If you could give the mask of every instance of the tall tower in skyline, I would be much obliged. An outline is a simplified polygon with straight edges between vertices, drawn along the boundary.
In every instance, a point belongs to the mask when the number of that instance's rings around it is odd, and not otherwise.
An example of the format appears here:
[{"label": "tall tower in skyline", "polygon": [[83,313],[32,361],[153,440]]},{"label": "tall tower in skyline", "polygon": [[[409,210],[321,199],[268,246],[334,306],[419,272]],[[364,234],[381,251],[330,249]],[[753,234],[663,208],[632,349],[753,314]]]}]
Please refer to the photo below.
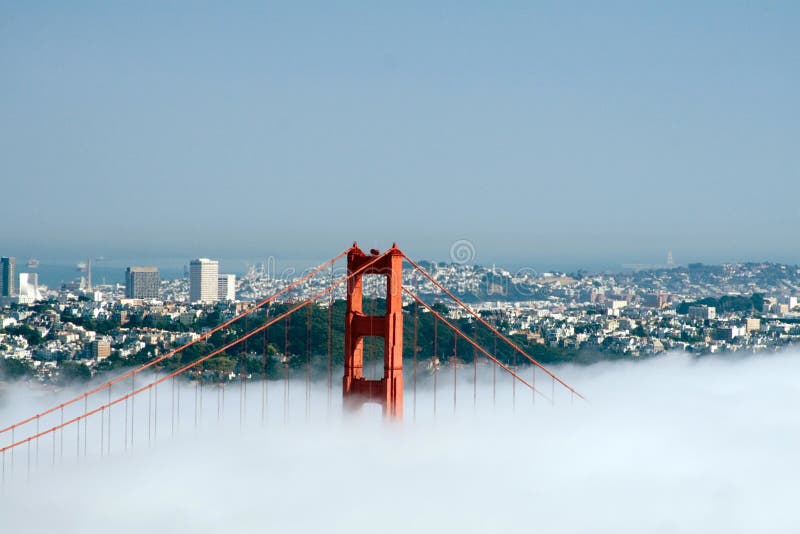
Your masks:
[{"label": "tall tower in skyline", "polygon": [[219,275],[219,261],[206,258],[198,258],[190,262],[189,276],[190,284],[189,298],[190,302],[197,302],[212,303],[217,301],[219,297],[218,293]]},{"label": "tall tower in skyline", "polygon": [[667,256],[667,268],[671,268],[670,269],[674,267],[674,260],[672,250],[669,250]]},{"label": "tall tower in skyline", "polygon": [[15,295],[16,291],[16,259],[13,257],[2,257],[0,260],[0,297],[9,297]]},{"label": "tall tower in skyline", "polygon": [[126,297],[136,299],[157,299],[159,295],[160,278],[158,269],[154,267],[131,266],[126,269]]}]

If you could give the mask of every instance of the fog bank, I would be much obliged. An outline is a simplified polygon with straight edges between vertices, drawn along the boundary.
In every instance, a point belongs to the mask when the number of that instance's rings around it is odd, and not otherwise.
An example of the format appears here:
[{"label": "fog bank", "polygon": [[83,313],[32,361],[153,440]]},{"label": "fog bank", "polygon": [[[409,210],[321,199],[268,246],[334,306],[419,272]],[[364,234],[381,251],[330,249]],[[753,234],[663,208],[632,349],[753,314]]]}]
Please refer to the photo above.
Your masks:
[{"label": "fog bank", "polygon": [[[513,404],[509,381],[498,374],[497,397],[493,403],[491,369],[480,368],[477,401],[474,405],[471,367],[459,371],[457,410],[452,409],[452,371],[442,370],[437,379],[437,410],[434,417],[431,377],[426,376],[417,389],[416,414],[407,377],[404,423],[384,424],[373,407],[350,419],[342,416],[335,386],[330,407],[325,384],[315,384],[307,406],[303,382],[291,383],[289,412],[283,412],[283,383],[269,383],[268,409],[261,415],[261,385],[250,385],[245,397],[234,385],[228,387],[224,409],[217,411],[218,391],[205,391],[201,419],[195,431],[192,386],[183,385],[181,427],[173,439],[166,387],[160,400],[158,437],[148,447],[147,426],[136,427],[137,445],[124,451],[122,434],[115,434],[112,456],[99,457],[99,430],[90,424],[84,458],[67,432],[66,452],[52,465],[47,444],[27,481],[25,448],[18,450],[13,475],[7,477],[0,500],[0,523],[4,532],[171,532],[180,527],[191,532],[441,531],[468,532],[797,532],[799,521],[794,513],[795,487],[800,471],[796,450],[800,442],[800,416],[796,410],[800,356],[797,352],[732,360],[671,355],[647,361],[558,368],[558,372],[590,400],[583,402],[558,394],[554,407],[517,387]],[[6,422],[40,401],[20,392],[20,401],[0,406],[0,422]],[[137,404],[137,425],[146,425],[147,406]],[[537,383],[548,395],[550,385],[537,376]]]}]

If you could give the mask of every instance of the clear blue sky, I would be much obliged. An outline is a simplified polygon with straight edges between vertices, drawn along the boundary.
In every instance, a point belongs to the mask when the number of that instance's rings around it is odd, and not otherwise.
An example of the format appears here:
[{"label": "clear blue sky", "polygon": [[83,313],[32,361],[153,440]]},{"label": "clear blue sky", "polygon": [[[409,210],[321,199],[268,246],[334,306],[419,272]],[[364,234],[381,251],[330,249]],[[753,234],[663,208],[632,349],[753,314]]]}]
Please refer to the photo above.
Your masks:
[{"label": "clear blue sky", "polygon": [[395,240],[413,256],[446,259],[451,242],[465,238],[475,243],[479,261],[584,262],[661,262],[670,248],[679,262],[760,259],[800,262],[800,2],[350,2],[220,3],[158,2],[0,2],[0,254],[81,257],[89,255],[263,257],[270,253],[323,259],[354,241],[383,248]]}]

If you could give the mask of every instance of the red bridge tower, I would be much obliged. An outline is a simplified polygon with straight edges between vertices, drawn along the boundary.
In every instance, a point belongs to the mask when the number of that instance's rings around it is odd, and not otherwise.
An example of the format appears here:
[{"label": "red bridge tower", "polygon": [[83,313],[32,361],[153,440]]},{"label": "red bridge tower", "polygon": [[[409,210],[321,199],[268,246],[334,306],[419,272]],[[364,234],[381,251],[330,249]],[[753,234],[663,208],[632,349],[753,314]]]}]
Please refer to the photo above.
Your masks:
[{"label": "red bridge tower", "polygon": [[[382,404],[384,415],[393,418],[402,418],[403,394],[402,360],[403,340],[402,287],[402,269],[403,253],[394,245],[385,255],[348,281],[347,307],[345,321],[345,341],[343,395],[346,408],[355,408],[366,402],[376,402]],[[386,307],[384,315],[371,316],[363,314],[363,274],[386,276]],[[382,378],[374,380],[363,378],[363,339],[366,335],[384,338],[384,370]],[[380,256],[375,250],[368,256],[355,243],[347,258],[348,275]]]}]

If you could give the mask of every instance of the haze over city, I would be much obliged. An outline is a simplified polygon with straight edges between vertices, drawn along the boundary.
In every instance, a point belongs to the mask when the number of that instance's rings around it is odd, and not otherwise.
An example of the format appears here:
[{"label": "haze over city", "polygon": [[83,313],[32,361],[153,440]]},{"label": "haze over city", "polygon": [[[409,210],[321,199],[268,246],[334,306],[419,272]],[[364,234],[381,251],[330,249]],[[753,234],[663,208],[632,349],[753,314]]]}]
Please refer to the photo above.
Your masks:
[{"label": "haze over city", "polygon": [[0,103],[3,191],[0,244],[21,256],[71,259],[88,255],[162,257],[213,255],[238,258],[288,257],[320,260],[354,239],[387,246],[395,240],[417,256],[445,260],[451,242],[464,237],[474,242],[483,262],[522,261],[575,266],[662,262],[668,249],[683,261],[797,260],[800,184],[795,151],[800,134],[798,5],[793,2],[731,3],[711,1],[688,5],[626,2],[566,6],[556,2],[490,4],[409,2],[399,5],[247,2],[234,7],[209,4],[2,3],[0,21]]}]

